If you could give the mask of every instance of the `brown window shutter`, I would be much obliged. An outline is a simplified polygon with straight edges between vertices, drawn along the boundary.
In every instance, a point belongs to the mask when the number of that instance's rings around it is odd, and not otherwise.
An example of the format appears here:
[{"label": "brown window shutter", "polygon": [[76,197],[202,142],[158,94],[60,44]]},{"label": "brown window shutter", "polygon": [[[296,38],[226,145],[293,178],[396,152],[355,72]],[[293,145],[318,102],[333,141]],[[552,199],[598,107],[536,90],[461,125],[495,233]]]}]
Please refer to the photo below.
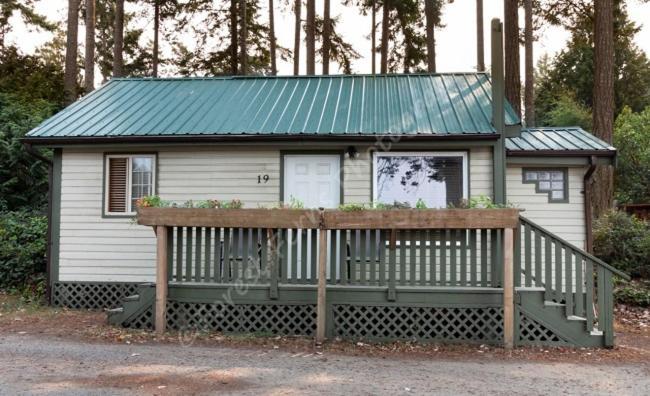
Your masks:
[{"label": "brown window shutter", "polygon": [[113,213],[126,212],[127,210],[127,178],[128,158],[109,158],[109,172],[108,195],[108,211]]}]

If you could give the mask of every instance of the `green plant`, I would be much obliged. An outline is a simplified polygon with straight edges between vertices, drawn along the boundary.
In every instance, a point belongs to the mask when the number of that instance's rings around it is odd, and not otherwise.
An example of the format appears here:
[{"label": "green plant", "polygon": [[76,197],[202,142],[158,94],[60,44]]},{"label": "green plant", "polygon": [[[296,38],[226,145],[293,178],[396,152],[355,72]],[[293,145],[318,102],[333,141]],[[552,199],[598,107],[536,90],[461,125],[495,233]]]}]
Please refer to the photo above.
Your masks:
[{"label": "green plant", "polygon": [[47,243],[46,239],[47,223],[47,218],[41,214],[24,211],[6,212],[0,214],[0,288],[10,288],[21,287],[33,281],[40,274],[44,274],[46,267],[46,251]]},{"label": "green plant", "polygon": [[304,202],[301,200],[293,196],[291,196],[290,199],[288,206],[285,206],[285,208],[292,209],[304,209]]},{"label": "green plant", "polygon": [[366,209],[370,209],[369,205],[364,203],[346,203],[348,204],[343,204],[339,205],[338,209],[342,211],[350,212],[366,210]]},{"label": "green plant", "polygon": [[171,206],[171,202],[163,200],[157,195],[153,195],[151,196],[146,196],[139,199],[136,202],[137,207],[167,207]]},{"label": "green plant", "polygon": [[404,209],[410,209],[411,207],[409,203],[407,202],[401,202],[395,201],[391,204],[389,204],[380,202],[376,202],[373,204],[373,208],[379,210],[383,210]]},{"label": "green plant", "polygon": [[598,257],[619,269],[630,273],[633,277],[650,279],[650,224],[643,221],[622,211],[610,211],[597,220],[594,224],[594,253]]},{"label": "green plant", "polygon": [[500,204],[494,203],[491,197],[484,195],[480,195],[476,197],[472,197],[468,200],[462,200],[459,204],[455,205],[451,204],[447,208],[468,209],[493,209],[512,208],[516,206],[509,202],[504,204]]},{"label": "green plant", "polygon": [[614,297],[616,302],[622,304],[645,307],[650,307],[650,282],[636,281],[632,281],[617,286],[614,290]]},{"label": "green plant", "polygon": [[416,203],[416,209],[427,209],[427,206],[425,202],[424,202],[420,197]]}]

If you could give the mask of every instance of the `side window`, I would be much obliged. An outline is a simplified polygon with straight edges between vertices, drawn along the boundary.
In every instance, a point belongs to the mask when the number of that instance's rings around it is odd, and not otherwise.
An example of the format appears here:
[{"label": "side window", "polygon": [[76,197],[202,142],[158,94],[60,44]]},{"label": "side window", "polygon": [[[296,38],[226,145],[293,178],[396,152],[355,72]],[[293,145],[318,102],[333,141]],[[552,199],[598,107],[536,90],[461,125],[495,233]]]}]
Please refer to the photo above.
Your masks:
[{"label": "side window", "polygon": [[148,154],[115,155],[110,154],[105,157],[105,191],[104,214],[108,216],[115,215],[131,215],[135,213],[137,200],[142,197],[154,194],[155,188],[155,155]]},{"label": "side window", "polygon": [[548,203],[566,203],[569,201],[568,190],[568,172],[567,168],[555,169],[527,168],[523,168],[523,184],[535,184],[536,192],[539,193],[548,193]]}]

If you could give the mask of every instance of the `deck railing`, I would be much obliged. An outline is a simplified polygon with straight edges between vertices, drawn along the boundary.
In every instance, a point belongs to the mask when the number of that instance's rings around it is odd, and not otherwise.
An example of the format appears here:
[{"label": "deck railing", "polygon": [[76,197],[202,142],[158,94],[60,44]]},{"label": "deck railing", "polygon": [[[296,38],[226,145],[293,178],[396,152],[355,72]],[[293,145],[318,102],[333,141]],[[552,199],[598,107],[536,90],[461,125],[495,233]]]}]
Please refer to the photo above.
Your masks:
[{"label": "deck railing", "polygon": [[[268,285],[270,298],[277,298],[280,285],[318,285],[318,322],[317,338],[322,338],[324,333],[324,295],[327,285],[343,287],[375,286],[386,288],[388,301],[395,301],[398,287],[504,287],[504,340],[512,345],[512,283],[512,264],[513,230],[518,224],[518,209],[468,209],[365,211],[258,209],[225,210],[205,209],[146,208],[139,210],[138,224],[155,226],[158,238],[157,294],[157,304],[163,304],[167,282],[227,283],[251,283]],[[157,317],[159,312],[165,312],[162,306],[156,309],[157,329],[163,329],[164,320]]]},{"label": "deck railing", "polygon": [[613,345],[613,275],[629,280],[628,275],[616,269],[594,256],[564,240],[555,234],[522,216],[520,220],[520,226],[515,233],[514,272],[515,286],[544,288],[545,301],[564,304],[567,317],[578,317],[585,318],[588,333],[596,328],[604,333],[606,345]]}]

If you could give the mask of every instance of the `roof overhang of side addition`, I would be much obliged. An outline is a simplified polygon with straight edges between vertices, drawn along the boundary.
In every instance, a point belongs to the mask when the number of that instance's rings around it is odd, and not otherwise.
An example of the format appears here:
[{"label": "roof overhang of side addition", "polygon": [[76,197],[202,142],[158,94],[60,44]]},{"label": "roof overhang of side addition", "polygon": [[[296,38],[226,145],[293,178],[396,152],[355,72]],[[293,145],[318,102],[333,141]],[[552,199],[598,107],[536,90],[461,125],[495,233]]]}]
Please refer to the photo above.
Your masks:
[{"label": "roof overhang of side addition", "polygon": [[[444,74],[305,76],[256,77],[168,78],[157,79],[145,78],[115,79],[55,115],[27,134],[26,141],[32,144],[112,143],[130,142],[239,141],[282,139],[342,139],[359,140],[397,136],[415,139],[494,139],[499,137],[492,124],[491,82],[486,73],[450,73]],[[507,126],[519,125],[520,121],[510,105],[506,104],[505,117]]]},{"label": "roof overhang of side addition", "polygon": [[519,137],[510,137],[506,139],[506,150],[508,157],[520,158],[519,160],[513,159],[508,161],[524,163],[532,158],[543,159],[543,161],[552,161],[552,158],[578,158],[592,162],[611,164],[615,163],[616,149],[606,142],[579,127],[540,127],[522,129]]}]

